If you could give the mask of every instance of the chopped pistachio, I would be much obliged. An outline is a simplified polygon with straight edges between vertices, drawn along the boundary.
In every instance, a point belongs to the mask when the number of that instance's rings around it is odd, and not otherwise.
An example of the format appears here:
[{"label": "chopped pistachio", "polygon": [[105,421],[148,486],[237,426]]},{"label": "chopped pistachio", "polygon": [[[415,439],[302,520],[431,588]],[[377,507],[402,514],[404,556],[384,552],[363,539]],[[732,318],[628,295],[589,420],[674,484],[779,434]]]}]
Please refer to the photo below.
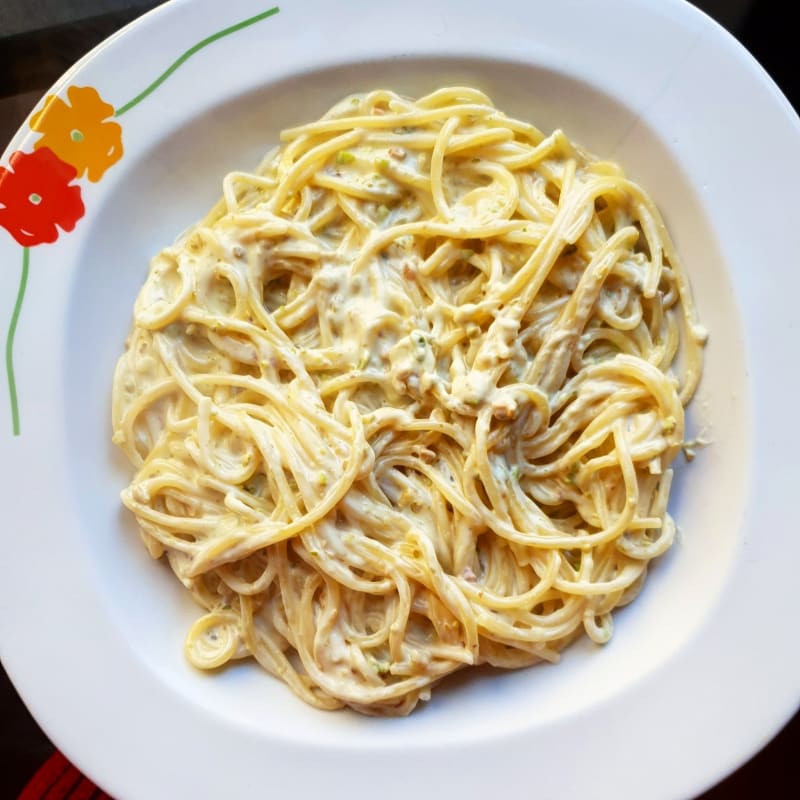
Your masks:
[{"label": "chopped pistachio", "polygon": [[336,163],[340,165],[348,164],[354,162],[355,156],[349,151],[342,150],[337,153],[336,158]]},{"label": "chopped pistachio", "polygon": [[567,479],[570,484],[575,484],[577,476],[579,469],[579,465],[577,462],[573,462],[570,467],[567,474]]},{"label": "chopped pistachio", "polygon": [[389,214],[389,210],[387,206],[381,203],[376,210],[376,216],[377,220],[382,222],[386,219]]},{"label": "chopped pistachio", "polygon": [[380,675],[387,675],[390,671],[390,663],[387,661],[377,659],[371,655],[367,657],[370,664],[375,671]]}]

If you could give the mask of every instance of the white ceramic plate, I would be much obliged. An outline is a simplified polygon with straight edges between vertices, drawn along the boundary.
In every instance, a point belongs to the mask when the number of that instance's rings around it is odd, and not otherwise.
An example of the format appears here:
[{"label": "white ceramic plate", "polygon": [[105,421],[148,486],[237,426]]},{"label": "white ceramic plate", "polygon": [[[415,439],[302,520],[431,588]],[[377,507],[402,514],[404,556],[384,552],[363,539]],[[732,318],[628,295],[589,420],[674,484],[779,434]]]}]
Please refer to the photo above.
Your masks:
[{"label": "white ceramic plate", "polygon": [[[0,319],[9,332],[0,414],[3,519],[0,636],[3,663],[38,721],[67,756],[117,798],[297,796],[408,798],[491,796],[506,787],[537,797],[679,798],[698,793],[751,756],[795,712],[799,697],[796,570],[800,549],[795,510],[799,428],[796,422],[798,322],[797,189],[800,184],[800,122],[782,95],[750,56],[716,24],[680,0],[530,1],[406,0],[402,3],[284,0],[278,12],[230,31],[225,29],[270,8],[262,1],[177,0],[140,19],[80,61],[53,89],[72,109],[56,104],[18,133],[0,164],[13,168],[0,185]],[[245,664],[211,676],[191,670],[182,657],[182,638],[195,612],[169,573],[150,561],[117,498],[129,471],[109,442],[110,379],[150,257],[216,201],[225,171],[254,166],[284,126],[315,118],[344,93],[384,86],[413,95],[455,82],[486,89],[499,107],[546,129],[560,127],[591,150],[620,161],[660,205],[689,267],[702,318],[711,332],[705,377],[692,410],[691,427],[714,442],[679,476],[671,505],[681,527],[679,541],[657,565],[637,602],[617,615],[616,636],[606,648],[576,644],[559,665],[453,682],[407,720],[378,720],[308,709],[280,683]]]}]

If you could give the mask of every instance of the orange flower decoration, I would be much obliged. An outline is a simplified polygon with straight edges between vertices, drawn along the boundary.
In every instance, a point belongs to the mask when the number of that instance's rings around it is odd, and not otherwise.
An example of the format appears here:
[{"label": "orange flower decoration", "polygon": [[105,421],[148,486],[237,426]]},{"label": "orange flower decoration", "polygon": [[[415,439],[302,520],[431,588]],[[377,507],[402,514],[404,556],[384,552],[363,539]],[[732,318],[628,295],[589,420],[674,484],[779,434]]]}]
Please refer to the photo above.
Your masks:
[{"label": "orange flower decoration", "polygon": [[122,157],[121,126],[107,119],[114,114],[114,107],[103,101],[94,88],[72,86],[66,91],[69,104],[59,97],[50,94],[46,99],[43,108],[31,118],[31,129],[43,134],[33,148],[46,147],[53,151],[61,160],[73,166],[79,179],[86,173],[89,180],[93,182],[99,181],[107,169]]}]

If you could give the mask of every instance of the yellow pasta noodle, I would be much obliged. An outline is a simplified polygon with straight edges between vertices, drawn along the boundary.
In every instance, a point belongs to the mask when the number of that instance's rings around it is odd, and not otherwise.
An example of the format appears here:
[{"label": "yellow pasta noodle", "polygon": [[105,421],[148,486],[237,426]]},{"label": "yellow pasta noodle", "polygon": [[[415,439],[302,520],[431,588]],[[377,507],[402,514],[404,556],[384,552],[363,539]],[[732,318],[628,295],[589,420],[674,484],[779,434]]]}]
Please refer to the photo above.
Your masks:
[{"label": "yellow pasta noodle", "polygon": [[114,439],[132,462],[136,474],[122,496],[154,558],[163,556],[205,612],[186,639],[186,656],[200,669],[251,656],[307,702],[326,710],[346,706],[369,714],[406,715],[444,675],[482,662],[509,669],[558,658],[562,648],[583,632],[600,644],[612,636],[612,610],[634,599],[652,561],[671,545],[676,527],[667,511],[674,459],[684,439],[684,409],[700,380],[705,333],[699,325],[685,272],[657,209],[644,191],[611,162],[598,160],[558,131],[548,135],[499,111],[475,88],[444,88],[415,101],[384,90],[345,98],[318,121],[288,130],[255,173],[233,172],[224,179],[222,199],[207,217],[155,257],[134,309],[134,326],[116,371],[113,395]]}]

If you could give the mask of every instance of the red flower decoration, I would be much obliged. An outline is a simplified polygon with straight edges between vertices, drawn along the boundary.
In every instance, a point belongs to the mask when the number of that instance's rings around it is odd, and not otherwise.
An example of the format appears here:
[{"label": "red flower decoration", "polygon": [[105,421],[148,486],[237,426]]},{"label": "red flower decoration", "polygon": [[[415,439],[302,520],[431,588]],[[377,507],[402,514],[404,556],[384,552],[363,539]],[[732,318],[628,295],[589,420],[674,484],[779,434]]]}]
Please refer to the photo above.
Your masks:
[{"label": "red flower decoration", "polygon": [[55,242],[58,236],[57,226],[67,232],[72,230],[85,211],[79,186],[70,183],[76,176],[75,168],[63,162],[49,148],[43,147],[31,153],[17,151],[12,154],[9,161],[9,169],[0,166],[0,226],[6,228],[20,245],[29,246]]}]

